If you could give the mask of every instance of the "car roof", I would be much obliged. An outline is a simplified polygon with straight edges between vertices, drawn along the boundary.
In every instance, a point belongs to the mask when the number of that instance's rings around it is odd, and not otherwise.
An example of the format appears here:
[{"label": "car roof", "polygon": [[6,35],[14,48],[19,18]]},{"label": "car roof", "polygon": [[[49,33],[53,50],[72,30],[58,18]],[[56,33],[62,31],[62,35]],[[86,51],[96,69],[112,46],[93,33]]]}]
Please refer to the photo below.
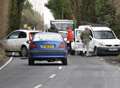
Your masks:
[{"label": "car roof", "polygon": [[78,26],[80,27],[76,30],[80,30],[84,31],[86,27],[87,28],[88,28],[93,31],[111,31],[111,29],[109,27],[99,26],[92,27],[91,25],[86,25],[82,26]]},{"label": "car roof", "polygon": [[58,33],[67,33],[67,31],[58,31]]},{"label": "car roof", "polygon": [[36,34],[45,34],[56,35],[61,35],[59,33],[51,32],[40,32]]},{"label": "car roof", "polygon": [[111,31],[111,29],[107,27],[91,27],[91,30],[96,31]]},{"label": "car roof", "polygon": [[37,30],[30,30],[20,29],[15,31],[27,32],[29,33],[30,32],[41,32]]}]

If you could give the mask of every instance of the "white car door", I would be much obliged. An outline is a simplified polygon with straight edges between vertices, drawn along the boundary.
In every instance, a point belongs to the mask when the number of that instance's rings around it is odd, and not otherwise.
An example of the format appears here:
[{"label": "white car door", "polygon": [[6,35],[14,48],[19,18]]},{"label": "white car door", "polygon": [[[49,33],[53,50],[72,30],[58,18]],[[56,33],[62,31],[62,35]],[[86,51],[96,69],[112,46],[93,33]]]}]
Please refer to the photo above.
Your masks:
[{"label": "white car door", "polygon": [[17,32],[17,31],[12,33],[4,40],[5,44],[5,49],[9,51],[16,51],[16,44],[18,40],[19,32]]},{"label": "white car door", "polygon": [[16,50],[19,51],[20,51],[23,44],[25,44],[26,41],[27,43],[27,34],[24,32],[20,32],[19,35],[18,40],[16,46]]},{"label": "white car door", "polygon": [[89,47],[89,51],[92,52],[94,51],[94,39],[92,31],[90,29],[90,38]]}]

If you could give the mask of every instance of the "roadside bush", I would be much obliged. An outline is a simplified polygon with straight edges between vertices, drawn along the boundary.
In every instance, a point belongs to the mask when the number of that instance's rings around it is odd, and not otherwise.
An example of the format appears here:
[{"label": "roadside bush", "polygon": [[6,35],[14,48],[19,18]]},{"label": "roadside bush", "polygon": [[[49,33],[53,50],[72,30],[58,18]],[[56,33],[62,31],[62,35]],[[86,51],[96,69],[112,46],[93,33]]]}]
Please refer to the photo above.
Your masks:
[{"label": "roadside bush", "polygon": [[0,61],[5,59],[6,55],[5,54],[4,48],[0,43]]},{"label": "roadside bush", "polygon": [[120,61],[120,53],[116,58],[117,61]]}]

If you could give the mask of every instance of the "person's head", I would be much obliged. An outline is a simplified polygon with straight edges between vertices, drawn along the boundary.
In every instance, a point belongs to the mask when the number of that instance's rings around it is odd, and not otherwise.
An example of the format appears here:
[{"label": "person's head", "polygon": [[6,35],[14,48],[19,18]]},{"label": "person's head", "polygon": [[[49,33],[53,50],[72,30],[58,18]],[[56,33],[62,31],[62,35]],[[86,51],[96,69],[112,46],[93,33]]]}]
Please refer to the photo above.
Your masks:
[{"label": "person's head", "polygon": [[90,29],[86,27],[85,30],[86,31],[90,31]]},{"label": "person's head", "polygon": [[69,26],[68,25],[67,30],[72,30],[72,28],[73,27]]},{"label": "person's head", "polygon": [[85,30],[89,30],[90,29],[86,27]]}]

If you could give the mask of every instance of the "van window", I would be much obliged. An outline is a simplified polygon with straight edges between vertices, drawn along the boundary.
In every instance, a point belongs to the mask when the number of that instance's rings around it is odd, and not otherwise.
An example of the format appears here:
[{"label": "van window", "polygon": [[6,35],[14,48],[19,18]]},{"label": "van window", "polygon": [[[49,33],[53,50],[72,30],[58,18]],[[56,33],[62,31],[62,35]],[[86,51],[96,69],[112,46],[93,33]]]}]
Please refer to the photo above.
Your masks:
[{"label": "van window", "polygon": [[75,40],[78,41],[80,40],[80,35],[82,31],[80,30],[76,30],[75,33]]},{"label": "van window", "polygon": [[94,32],[94,37],[97,39],[115,39],[116,38],[112,31],[94,31],[93,34]]}]

